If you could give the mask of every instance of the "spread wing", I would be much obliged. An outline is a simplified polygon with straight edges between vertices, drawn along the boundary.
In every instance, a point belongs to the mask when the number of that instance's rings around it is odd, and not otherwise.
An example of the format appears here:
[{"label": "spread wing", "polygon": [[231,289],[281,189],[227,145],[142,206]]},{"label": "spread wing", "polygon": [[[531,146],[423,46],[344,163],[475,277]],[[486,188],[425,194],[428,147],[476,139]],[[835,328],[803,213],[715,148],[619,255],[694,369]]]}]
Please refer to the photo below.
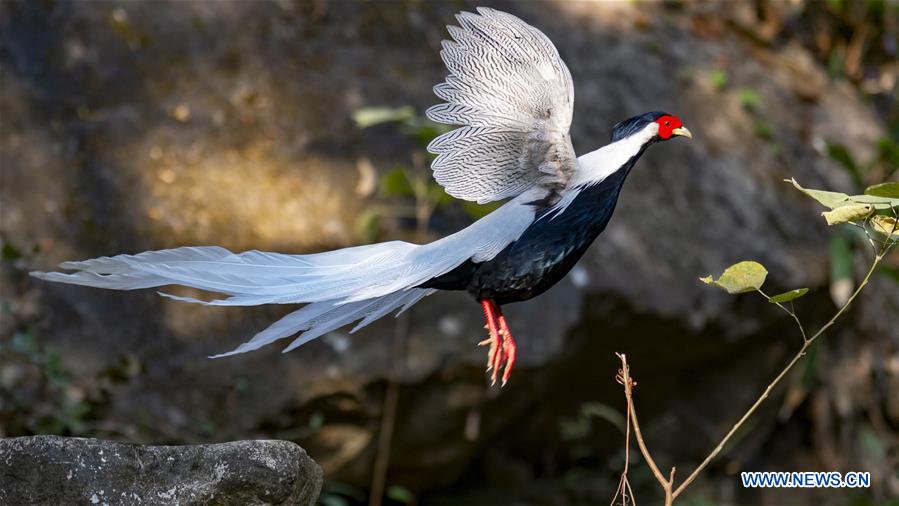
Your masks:
[{"label": "spread wing", "polygon": [[463,12],[456,16],[461,27],[449,26],[448,30],[454,41],[443,40],[441,55],[449,73],[446,81],[434,88],[435,95],[447,102],[428,108],[427,117],[436,122],[463,126],[438,137],[429,144],[428,150],[438,156],[431,165],[435,179],[451,195],[457,198],[484,203],[517,195],[538,184],[555,192],[564,188],[575,169],[577,162],[569,135],[574,99],[571,75],[551,41],[541,32],[512,15],[489,8],[477,8],[478,14]]}]

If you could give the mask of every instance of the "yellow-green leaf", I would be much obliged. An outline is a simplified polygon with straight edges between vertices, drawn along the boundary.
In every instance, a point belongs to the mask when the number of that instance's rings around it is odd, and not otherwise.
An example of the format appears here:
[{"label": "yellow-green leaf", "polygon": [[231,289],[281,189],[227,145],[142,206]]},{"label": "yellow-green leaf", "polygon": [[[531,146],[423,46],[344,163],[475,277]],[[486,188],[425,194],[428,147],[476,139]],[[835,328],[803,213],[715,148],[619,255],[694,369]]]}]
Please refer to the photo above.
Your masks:
[{"label": "yellow-green leaf", "polygon": [[356,110],[352,115],[354,121],[359,128],[366,128],[386,122],[407,121],[414,117],[415,113],[414,109],[410,106],[397,107],[399,108],[381,107],[367,107]]},{"label": "yellow-green leaf", "polygon": [[899,199],[899,182],[887,182],[868,187],[864,193],[867,195],[879,197],[885,197],[893,199]]},{"label": "yellow-green leaf", "polygon": [[871,204],[850,204],[822,213],[822,215],[830,226],[864,219],[871,215],[874,211],[874,206]]},{"label": "yellow-green leaf", "polygon": [[783,303],[792,301],[805,295],[809,290],[808,288],[801,288],[792,290],[779,294],[769,297],[769,303]]},{"label": "yellow-green leaf", "polygon": [[406,170],[401,167],[397,167],[383,174],[379,179],[379,188],[382,195],[387,196],[407,196],[413,194],[413,189],[410,183]]},{"label": "yellow-green leaf", "polygon": [[871,204],[875,209],[884,210],[899,206],[899,199],[885,197],[866,195],[856,195],[848,197],[851,203],[864,204]]},{"label": "yellow-green leaf", "polygon": [[823,205],[832,209],[846,205],[849,201],[849,197],[846,193],[807,189],[800,186],[796,180],[791,178],[791,179],[785,181],[792,183],[794,187],[817,201]]},{"label": "yellow-green leaf", "polygon": [[894,217],[882,215],[877,215],[872,218],[871,223],[875,231],[886,236],[899,239],[899,224]]},{"label": "yellow-green leaf", "polygon": [[727,268],[716,281],[711,275],[699,279],[705,283],[713,285],[723,289],[731,294],[736,294],[758,290],[764,282],[768,272],[761,264],[753,261],[742,261]]},{"label": "yellow-green leaf", "polygon": [[889,209],[893,207],[899,207],[899,199],[892,199],[888,197],[875,197],[871,195],[854,195],[849,198],[850,202],[858,204],[871,204],[876,209],[880,210]]}]

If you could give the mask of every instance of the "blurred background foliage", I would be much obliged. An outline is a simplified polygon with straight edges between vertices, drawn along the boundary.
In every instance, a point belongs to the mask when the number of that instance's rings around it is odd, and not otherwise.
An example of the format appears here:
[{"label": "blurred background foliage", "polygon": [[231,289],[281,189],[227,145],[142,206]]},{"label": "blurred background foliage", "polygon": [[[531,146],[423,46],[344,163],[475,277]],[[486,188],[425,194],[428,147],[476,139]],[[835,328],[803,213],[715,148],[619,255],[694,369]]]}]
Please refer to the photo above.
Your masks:
[{"label": "blurred background foliage", "polygon": [[[811,322],[820,322],[853,287],[869,249],[862,237],[849,225],[827,231],[814,208],[781,181],[793,176],[809,186],[858,193],[868,185],[897,178],[899,143],[897,3],[891,0],[704,2],[490,2],[546,31],[572,70],[577,100],[572,136],[579,154],[605,143],[612,123],[645,110],[664,109],[683,117],[697,139],[650,152],[631,177],[611,226],[567,280],[536,301],[510,307],[510,318],[522,341],[519,375],[501,392],[485,387],[479,309],[461,294],[439,294],[416,306],[399,356],[393,355],[396,322],[385,320],[354,336],[338,331],[287,356],[274,349],[214,362],[204,356],[231,348],[291,308],[215,309],[160,301],[153,293],[114,293],[41,284],[26,275],[64,260],[193,244],[301,253],[391,239],[426,241],[452,232],[493,209],[450,199],[430,178],[425,145],[445,128],[423,120],[423,110],[436,101],[429,89],[444,77],[438,46],[454,13],[476,5],[465,1],[80,2],[75,1],[3,1],[0,9],[0,436],[53,433],[165,444],[273,436],[298,441],[325,468],[327,481],[321,503],[333,505],[368,503],[387,391],[399,389],[383,502],[390,504],[597,504],[611,499],[623,460],[623,403],[616,383],[614,351],[627,352],[638,380],[642,421],[661,461],[684,466],[700,460],[794,347],[790,323],[765,305],[703,291],[694,278],[745,258],[760,259],[785,285],[811,288],[797,308]],[[893,257],[845,323],[811,350],[803,368],[741,434],[683,504],[886,504],[899,494],[899,294],[899,259]],[[875,481],[870,490],[776,492],[740,489],[740,470],[869,470]],[[653,503],[655,488],[644,465],[630,474],[640,504]]]}]

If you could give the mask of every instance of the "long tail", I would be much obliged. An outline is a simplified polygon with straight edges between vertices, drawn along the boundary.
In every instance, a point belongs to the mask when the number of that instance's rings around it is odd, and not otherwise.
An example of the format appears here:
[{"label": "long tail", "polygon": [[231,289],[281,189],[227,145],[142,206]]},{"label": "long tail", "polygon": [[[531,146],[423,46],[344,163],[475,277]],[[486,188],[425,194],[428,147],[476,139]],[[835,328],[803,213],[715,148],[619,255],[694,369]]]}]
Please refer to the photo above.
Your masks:
[{"label": "long tail", "polygon": [[528,191],[463,230],[433,242],[421,245],[395,241],[306,255],[292,255],[254,251],[235,253],[220,247],[188,247],[62,263],[60,268],[78,271],[73,273],[31,272],[33,276],[44,280],[102,288],[124,290],[179,285],[225,294],[225,298],[206,301],[160,293],[178,300],[212,305],[243,306],[278,303],[306,303],[304,307],[282,318],[227,355],[253,350],[282,338],[302,332],[284,351],[289,351],[327,332],[357,321],[354,331],[395,310],[403,311],[435,290],[416,288],[426,281],[449,271],[469,259],[478,262],[490,259],[519,237],[534,219],[534,210],[530,204],[540,196]]},{"label": "long tail", "polygon": [[358,321],[353,332],[396,309],[400,313],[435,290],[414,288],[454,262],[445,262],[441,265],[423,262],[417,245],[395,241],[308,255],[291,255],[253,251],[236,254],[220,247],[189,247],[61,263],[60,268],[78,270],[74,273],[32,272],[33,276],[44,280],[102,288],[128,290],[176,284],[229,295],[221,299],[206,301],[163,293],[159,295],[179,300],[212,305],[236,305],[245,306],[276,303],[309,303],[304,307],[285,316],[233,351],[215,356],[220,357],[254,350],[278,340],[302,332],[284,351],[289,351],[315,338],[345,325]]}]

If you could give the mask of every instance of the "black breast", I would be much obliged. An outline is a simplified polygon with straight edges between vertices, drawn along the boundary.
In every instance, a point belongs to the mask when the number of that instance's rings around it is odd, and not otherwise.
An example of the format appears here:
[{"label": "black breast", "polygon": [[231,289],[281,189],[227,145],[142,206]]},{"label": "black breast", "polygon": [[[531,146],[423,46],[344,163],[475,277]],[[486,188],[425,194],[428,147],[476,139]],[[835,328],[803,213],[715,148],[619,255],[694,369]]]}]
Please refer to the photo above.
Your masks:
[{"label": "black breast", "polygon": [[488,298],[502,304],[526,300],[542,293],[566,275],[598,235],[602,232],[612,216],[622,185],[631,167],[625,167],[599,183],[583,188],[562,213],[545,215],[549,210],[543,210],[517,241],[509,245],[490,261],[478,263],[469,260],[447,273],[431,280],[420,286],[449,290],[466,290],[479,300]]}]

